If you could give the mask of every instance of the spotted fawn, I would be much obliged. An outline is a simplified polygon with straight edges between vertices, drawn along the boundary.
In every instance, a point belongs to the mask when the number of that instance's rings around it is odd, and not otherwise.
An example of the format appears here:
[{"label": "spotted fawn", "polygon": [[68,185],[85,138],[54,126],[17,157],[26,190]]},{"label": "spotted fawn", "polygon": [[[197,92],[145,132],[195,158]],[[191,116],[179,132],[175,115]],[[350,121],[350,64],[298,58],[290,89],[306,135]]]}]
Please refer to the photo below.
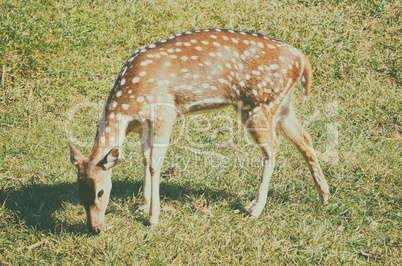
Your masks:
[{"label": "spotted fawn", "polygon": [[181,116],[190,114],[214,111],[231,105],[255,142],[261,150],[263,163],[261,179],[255,199],[243,209],[253,217],[258,217],[265,205],[278,144],[275,132],[275,127],[291,142],[296,146],[306,161],[321,199],[325,204],[329,197],[329,189],[314,151],[309,134],[304,130],[296,117],[291,101],[292,91],[297,81],[301,80],[301,92],[304,97],[308,96],[311,87],[312,73],[311,66],[307,57],[295,48],[281,41],[260,34],[224,29],[206,29],[180,33],[153,44],[137,49],[124,65],[108,98],[100,121],[92,151],[87,159],[70,144],[71,161],[78,169],[78,193],[85,207],[88,227],[94,234],[100,233],[104,225],[105,213],[112,185],[111,178],[111,171],[118,163],[121,157],[121,147],[128,132],[140,133],[141,146],[144,166],[143,196],[144,204],[143,209],[149,214],[148,221],[150,226],[157,225],[160,212],[159,183],[162,162],[166,152],[174,123]]}]

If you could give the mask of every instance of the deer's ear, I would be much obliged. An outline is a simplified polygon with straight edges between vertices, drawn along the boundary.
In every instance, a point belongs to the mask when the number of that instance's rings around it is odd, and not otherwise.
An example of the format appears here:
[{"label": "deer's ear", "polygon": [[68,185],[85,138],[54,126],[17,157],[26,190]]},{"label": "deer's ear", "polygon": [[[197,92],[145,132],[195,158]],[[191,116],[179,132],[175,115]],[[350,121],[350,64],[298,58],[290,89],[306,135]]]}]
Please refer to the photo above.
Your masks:
[{"label": "deer's ear", "polygon": [[120,161],[121,151],[119,147],[114,147],[114,148],[110,150],[108,154],[100,161],[99,162],[96,166],[102,167],[102,169],[106,171],[107,170],[114,168],[118,163]]},{"label": "deer's ear", "polygon": [[78,166],[84,159],[84,156],[76,149],[70,144],[68,144],[70,149],[70,158],[71,162],[74,166]]}]

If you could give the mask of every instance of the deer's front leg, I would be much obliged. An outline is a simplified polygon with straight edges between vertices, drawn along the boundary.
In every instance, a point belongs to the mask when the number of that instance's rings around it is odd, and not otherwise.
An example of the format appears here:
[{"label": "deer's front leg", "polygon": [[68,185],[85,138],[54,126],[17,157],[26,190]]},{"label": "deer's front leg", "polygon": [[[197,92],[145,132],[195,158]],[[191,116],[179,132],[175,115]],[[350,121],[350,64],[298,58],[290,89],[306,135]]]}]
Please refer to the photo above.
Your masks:
[{"label": "deer's front leg", "polygon": [[150,166],[151,184],[151,198],[149,218],[148,221],[151,228],[157,225],[160,213],[160,205],[159,184],[160,174],[163,161],[168,147],[170,135],[172,130],[175,119],[174,114],[170,118],[168,114],[164,112],[165,116],[159,115],[160,120],[156,123],[155,121],[153,124],[151,134],[151,162]]},{"label": "deer's front leg", "polygon": [[149,214],[149,210],[151,198],[151,175],[150,171],[151,159],[151,139],[150,134],[149,127],[144,126],[141,130],[140,135],[141,148],[143,159],[144,168],[143,191],[143,203],[144,203],[140,208],[140,210],[144,211],[148,216]]}]

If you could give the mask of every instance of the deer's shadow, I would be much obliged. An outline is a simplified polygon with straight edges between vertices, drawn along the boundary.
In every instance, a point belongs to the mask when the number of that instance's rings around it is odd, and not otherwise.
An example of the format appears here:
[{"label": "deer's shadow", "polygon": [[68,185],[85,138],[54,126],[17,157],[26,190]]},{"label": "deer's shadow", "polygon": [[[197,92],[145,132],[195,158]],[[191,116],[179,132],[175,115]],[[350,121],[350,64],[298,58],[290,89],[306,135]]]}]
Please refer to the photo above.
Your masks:
[{"label": "deer's shadow", "polygon": [[[11,188],[0,189],[0,206],[3,205],[9,210],[13,212],[15,221],[25,223],[28,227],[32,227],[38,230],[48,232],[58,232],[62,230],[69,232],[80,233],[86,233],[85,217],[85,212],[82,206],[82,220],[72,219],[77,222],[68,221],[68,208],[68,204],[81,205],[77,195],[76,183],[59,183],[54,185],[42,184],[34,184],[26,185],[17,189]],[[239,200],[238,196],[228,192],[227,190],[204,187],[199,183],[195,188],[194,184],[177,184],[173,182],[162,182],[160,188],[160,197],[169,201],[174,201],[183,202],[188,201],[189,195],[193,197],[197,197],[201,196],[207,200],[218,201],[224,198],[229,200],[229,208],[236,209],[240,208],[243,201],[248,199]],[[114,180],[111,195],[111,200],[117,200],[132,197],[142,197],[142,181],[132,181],[127,179],[125,180]],[[62,215],[56,215],[61,209],[65,213]],[[146,217],[138,218],[144,222]]]}]

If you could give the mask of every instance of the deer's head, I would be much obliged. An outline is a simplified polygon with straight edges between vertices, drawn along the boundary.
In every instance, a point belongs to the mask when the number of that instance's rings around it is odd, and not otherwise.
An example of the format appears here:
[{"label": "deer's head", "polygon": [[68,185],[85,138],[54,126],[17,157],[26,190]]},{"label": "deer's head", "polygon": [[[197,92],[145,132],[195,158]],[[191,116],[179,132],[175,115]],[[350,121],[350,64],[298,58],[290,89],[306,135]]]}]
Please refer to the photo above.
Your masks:
[{"label": "deer's head", "polygon": [[105,213],[109,198],[112,186],[111,177],[111,169],[116,166],[120,159],[120,148],[118,147],[112,148],[103,158],[97,159],[96,154],[91,154],[87,159],[76,149],[70,145],[70,157],[72,164],[78,168],[77,185],[78,183],[78,193],[79,197],[82,201],[86,211],[87,217],[87,225],[89,230],[94,234],[98,234],[102,231],[105,221]]}]

